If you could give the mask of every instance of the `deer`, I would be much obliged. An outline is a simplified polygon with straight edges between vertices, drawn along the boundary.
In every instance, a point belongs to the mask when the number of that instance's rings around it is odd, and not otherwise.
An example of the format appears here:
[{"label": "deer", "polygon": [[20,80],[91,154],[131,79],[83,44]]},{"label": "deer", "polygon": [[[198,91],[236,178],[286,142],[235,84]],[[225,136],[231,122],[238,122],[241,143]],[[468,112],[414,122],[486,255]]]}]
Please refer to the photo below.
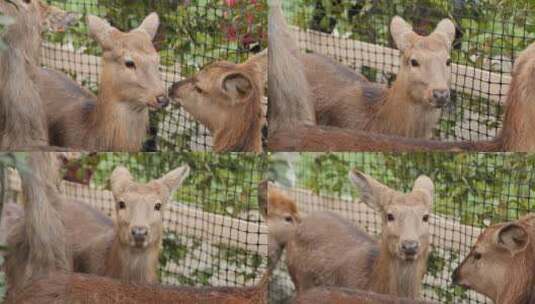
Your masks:
[{"label": "deer", "polygon": [[1,37],[6,44],[6,49],[0,52],[0,150],[34,150],[48,146],[48,134],[46,125],[45,114],[39,90],[35,83],[36,75],[39,69],[39,53],[42,40],[41,34],[46,29],[54,31],[62,31],[77,20],[77,15],[63,11],[40,0],[13,0],[9,1],[0,1],[0,13],[11,18],[13,23],[7,26]]},{"label": "deer", "polygon": [[99,151],[141,151],[149,124],[149,112],[165,108],[169,104],[167,90],[159,72],[159,55],[153,45],[152,41],[156,35],[159,25],[159,16],[155,13],[151,13],[143,21],[139,27],[129,32],[122,32],[101,18],[91,15],[87,17],[87,24],[90,34],[103,50],[102,63],[98,96],[94,95],[61,72],[49,69],[40,69],[38,76],[39,89],[46,109],[47,124],[52,145],[78,150]]},{"label": "deer", "polygon": [[269,265],[257,286],[251,287],[206,287],[200,288],[188,287],[162,286],[154,284],[124,281],[92,274],[57,272],[34,278],[30,284],[15,296],[9,296],[6,303],[29,304],[35,303],[46,304],[74,304],[78,303],[91,304],[138,303],[157,304],[203,303],[240,304],[267,304],[268,287],[275,265]]},{"label": "deer", "polygon": [[[189,167],[185,165],[171,171],[162,177],[144,184],[135,182],[127,168],[120,166],[114,169],[110,177],[112,193],[115,201],[115,223],[103,213],[84,202],[74,200],[66,202],[59,211],[65,228],[68,247],[72,252],[72,262],[74,272],[87,273],[119,279],[128,282],[135,282],[156,283],[158,279],[157,270],[160,249],[163,233],[163,213],[172,193],[180,186],[189,174]],[[16,258],[16,254],[7,258]]]},{"label": "deer", "polygon": [[268,151],[397,151],[401,152],[412,151],[469,151],[492,152],[524,152],[535,151],[535,136],[531,131],[534,126],[535,108],[530,101],[531,96],[535,93],[529,84],[532,82],[531,68],[535,63],[535,43],[521,53],[515,64],[506,103],[506,108],[503,126],[497,137],[491,140],[446,142],[406,137],[318,125],[313,114],[312,90],[304,73],[305,67],[300,59],[298,47],[283,16],[279,0],[272,0],[270,4],[269,25],[270,63],[268,72],[270,85],[268,94],[271,112],[268,116],[270,129],[268,141]]},{"label": "deer", "polygon": [[382,294],[416,299],[420,296],[421,283],[425,273],[430,244],[429,220],[432,209],[434,186],[430,178],[424,175],[417,178],[411,192],[407,193],[398,192],[357,170],[352,170],[349,175],[352,182],[361,192],[360,200],[382,215],[382,231],[380,239],[376,240],[344,218],[331,212],[315,212],[308,215],[302,220],[286,247],[288,268],[298,294],[316,287],[337,287],[367,290]]},{"label": "deer", "polygon": [[311,289],[301,294],[297,294],[291,303],[298,304],[431,304],[431,302],[406,298],[400,298],[367,291],[343,288],[326,287],[317,288]]},{"label": "deer", "polygon": [[262,128],[264,116],[262,102],[266,80],[267,60],[267,50],[254,56],[244,63],[238,64],[225,61],[218,61],[208,65],[196,75],[190,78],[174,83],[168,92],[174,104],[183,106],[185,110],[208,129],[214,138],[214,152],[262,152]]},{"label": "deer", "polygon": [[313,53],[301,55],[305,74],[312,90],[313,102],[316,117],[319,124],[347,129],[402,136],[403,137],[431,139],[441,115],[441,109],[449,104],[450,98],[450,51],[455,38],[456,28],[451,20],[445,19],[438,24],[434,32],[427,36],[421,36],[415,33],[410,25],[397,15],[392,19],[390,27],[391,35],[401,54],[400,69],[395,81],[390,88],[370,82],[363,76],[325,56]]},{"label": "deer", "polygon": [[496,304],[524,304],[535,303],[535,261],[533,257],[535,253],[534,241],[535,223],[535,215],[531,214],[524,217],[517,221],[497,224],[488,227],[481,233],[472,249],[454,272],[452,278],[454,284],[473,290],[488,297]]},{"label": "deer", "polygon": [[53,153],[32,152],[28,155],[27,160],[28,165],[26,169],[20,170],[22,189],[24,200],[23,220],[10,219],[13,225],[9,230],[7,241],[8,250],[4,266],[8,283],[8,296],[16,296],[17,292],[28,286],[34,278],[47,275],[55,271],[72,272],[72,257],[66,239],[67,232],[63,224],[61,215],[58,210],[64,205],[64,198],[58,187],[60,181],[57,159]]}]

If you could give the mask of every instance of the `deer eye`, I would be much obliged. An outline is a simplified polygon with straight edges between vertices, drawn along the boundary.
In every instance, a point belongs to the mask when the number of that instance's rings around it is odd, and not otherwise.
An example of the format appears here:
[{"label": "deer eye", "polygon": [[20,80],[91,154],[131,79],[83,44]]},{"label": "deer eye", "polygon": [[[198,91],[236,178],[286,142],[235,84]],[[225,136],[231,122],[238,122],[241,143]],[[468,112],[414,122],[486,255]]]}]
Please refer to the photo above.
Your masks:
[{"label": "deer eye", "polygon": [[428,222],[429,220],[429,215],[425,215],[424,214],[423,219],[424,222]]},{"label": "deer eye", "polygon": [[157,212],[158,211],[161,209],[161,203],[156,203],[154,208]]},{"label": "deer eye", "polygon": [[387,213],[387,221],[392,222],[396,219],[395,218],[393,214],[389,213],[388,215]]},{"label": "deer eye", "polygon": [[119,201],[118,204],[119,209],[125,209],[126,207],[126,205],[124,201]]},{"label": "deer eye", "polygon": [[410,61],[410,65],[413,67],[418,67],[420,66],[419,62],[415,59],[411,59]]},{"label": "deer eye", "polygon": [[451,66],[452,62],[451,58],[450,60],[449,58],[446,63],[448,65],[446,66]]},{"label": "deer eye", "polygon": [[133,60],[125,60],[125,66],[130,69],[135,69],[136,67],[136,66]]},{"label": "deer eye", "polygon": [[205,93],[203,92],[205,91],[198,86],[196,84],[194,88],[197,93],[201,94]]},{"label": "deer eye", "polygon": [[31,0],[23,0],[24,3],[29,4],[31,3]]},{"label": "deer eye", "polygon": [[293,222],[293,218],[290,216],[286,216],[285,219],[285,221],[290,223]]},{"label": "deer eye", "polygon": [[480,260],[482,256],[481,253],[476,252],[473,254],[473,258],[476,260]]}]

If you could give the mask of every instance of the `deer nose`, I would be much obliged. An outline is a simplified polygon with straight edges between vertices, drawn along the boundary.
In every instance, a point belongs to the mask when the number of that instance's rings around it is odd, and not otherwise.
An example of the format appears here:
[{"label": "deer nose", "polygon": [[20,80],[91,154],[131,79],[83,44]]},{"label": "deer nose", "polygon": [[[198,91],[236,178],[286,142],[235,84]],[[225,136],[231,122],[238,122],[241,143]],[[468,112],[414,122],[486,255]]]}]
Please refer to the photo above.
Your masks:
[{"label": "deer nose", "polygon": [[178,92],[181,87],[187,84],[192,83],[192,80],[190,79],[184,79],[175,83],[170,87],[169,92],[169,96],[174,99],[178,97]]},{"label": "deer nose", "polygon": [[456,268],[453,273],[452,276],[452,280],[453,284],[458,284],[459,280],[459,268]]},{"label": "deer nose", "polygon": [[156,97],[157,102],[160,107],[163,108],[167,107],[169,105],[169,101],[168,97],[164,95],[159,95],[161,96]]},{"label": "deer nose", "polygon": [[148,229],[145,227],[133,227],[131,230],[132,235],[135,241],[144,241],[148,234]]},{"label": "deer nose", "polygon": [[420,244],[416,241],[403,241],[402,244],[401,248],[404,253],[408,255],[416,255],[418,251],[419,245]]},{"label": "deer nose", "polygon": [[437,105],[438,106],[443,106],[450,101],[450,90],[448,89],[445,90],[441,89],[435,89],[437,90],[433,90],[433,97],[434,101]]}]

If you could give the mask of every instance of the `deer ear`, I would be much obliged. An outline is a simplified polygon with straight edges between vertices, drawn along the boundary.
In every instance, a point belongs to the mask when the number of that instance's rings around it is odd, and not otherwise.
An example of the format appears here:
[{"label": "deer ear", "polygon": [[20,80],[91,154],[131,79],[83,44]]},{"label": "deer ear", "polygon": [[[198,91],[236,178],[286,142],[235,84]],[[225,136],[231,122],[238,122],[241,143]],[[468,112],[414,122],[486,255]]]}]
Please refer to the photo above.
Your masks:
[{"label": "deer ear", "polygon": [[249,96],[253,89],[253,85],[248,77],[242,73],[232,73],[226,76],[223,81],[223,90],[234,100],[240,100]]},{"label": "deer ear", "polygon": [[264,180],[258,184],[257,196],[258,200],[259,207],[261,215],[265,218],[267,218],[268,208],[269,183],[267,180]]},{"label": "deer ear", "polygon": [[413,44],[418,35],[413,31],[412,26],[407,23],[404,19],[396,15],[391,22],[390,29],[392,37],[398,49],[403,52]]},{"label": "deer ear", "polygon": [[135,30],[140,31],[147,33],[150,37],[152,41],[156,36],[160,23],[158,14],[153,12],[146,17],[141,24],[141,25]]},{"label": "deer ear", "polygon": [[[184,165],[180,167],[173,170],[169,172],[158,180],[162,185],[164,185],[168,192],[169,196],[180,186],[189,175],[190,171],[190,167],[188,165]],[[164,199],[168,200],[168,197]]]},{"label": "deer ear", "polygon": [[433,203],[434,189],[434,184],[432,180],[428,177],[424,175],[420,175],[416,180],[413,187],[413,191],[420,191],[425,194],[425,198],[426,204],[427,205],[431,208]]},{"label": "deer ear", "polygon": [[456,29],[456,28],[453,22],[449,19],[443,19],[437,26],[433,33],[430,35],[433,35],[439,37],[446,45],[448,49],[452,49],[451,48],[455,39]]},{"label": "deer ear", "polygon": [[63,10],[51,5],[49,5],[42,1],[38,1],[39,9],[41,14],[45,20],[44,24],[47,29],[53,32],[62,32],[64,31],[74,24],[80,19],[81,15],[76,13],[63,11]]},{"label": "deer ear", "polygon": [[113,40],[111,36],[113,32],[118,30],[113,27],[105,20],[90,14],[87,18],[87,25],[91,36],[100,44],[103,49],[108,50],[113,47]]},{"label": "deer ear", "polygon": [[499,246],[506,249],[513,255],[525,249],[529,242],[529,236],[526,230],[521,226],[515,223],[507,224],[496,232],[495,242]]},{"label": "deer ear", "polygon": [[353,169],[349,174],[350,179],[355,186],[360,190],[361,195],[360,200],[366,204],[371,208],[382,212],[385,208],[394,192],[393,190],[386,186],[382,184],[373,178],[355,169]]},{"label": "deer ear", "polygon": [[133,182],[133,178],[131,174],[128,169],[122,166],[118,166],[120,167],[115,168],[110,177],[111,189],[113,194],[116,198],[125,192],[128,185]]}]

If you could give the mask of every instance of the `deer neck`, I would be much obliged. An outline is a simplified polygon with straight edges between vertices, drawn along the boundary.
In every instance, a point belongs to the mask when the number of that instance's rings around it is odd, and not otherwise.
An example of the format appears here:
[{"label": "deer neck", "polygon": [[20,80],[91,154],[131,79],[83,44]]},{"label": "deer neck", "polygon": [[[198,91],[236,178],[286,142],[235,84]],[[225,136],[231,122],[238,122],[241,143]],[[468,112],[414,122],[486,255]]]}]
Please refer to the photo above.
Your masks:
[{"label": "deer neck", "polygon": [[95,109],[90,115],[90,133],[97,133],[91,135],[91,138],[97,141],[96,145],[98,150],[115,151],[129,151],[133,152],[141,150],[148,126],[149,122],[148,107],[133,107],[130,102],[123,101],[114,94],[112,90],[104,89],[101,84],[101,92],[98,97]]},{"label": "deer neck", "polygon": [[414,138],[430,137],[432,129],[438,121],[440,111],[419,100],[415,100],[409,92],[410,88],[408,81],[403,75],[398,75],[398,77],[386,94],[384,102],[378,103],[372,123],[376,125],[371,131]]},{"label": "deer neck", "polygon": [[157,272],[159,249],[160,242],[157,242],[151,246],[143,249],[133,248],[127,245],[121,244],[120,240],[116,236],[111,248],[106,265],[106,275],[114,278],[123,280],[127,282],[144,283],[156,283],[158,279],[157,276]]},{"label": "deer neck", "polygon": [[214,132],[214,150],[217,152],[253,152],[262,153],[262,139],[261,134],[262,122],[261,99],[260,90],[258,87],[249,99],[251,100],[247,100],[240,110],[233,113],[232,117],[227,120],[232,122]]},{"label": "deer neck", "polygon": [[426,269],[427,251],[421,255],[415,261],[403,261],[398,257],[391,254],[387,248],[386,244],[382,243],[379,255],[374,266],[371,279],[371,290],[379,293],[408,298],[415,299],[419,297],[421,282]]}]

